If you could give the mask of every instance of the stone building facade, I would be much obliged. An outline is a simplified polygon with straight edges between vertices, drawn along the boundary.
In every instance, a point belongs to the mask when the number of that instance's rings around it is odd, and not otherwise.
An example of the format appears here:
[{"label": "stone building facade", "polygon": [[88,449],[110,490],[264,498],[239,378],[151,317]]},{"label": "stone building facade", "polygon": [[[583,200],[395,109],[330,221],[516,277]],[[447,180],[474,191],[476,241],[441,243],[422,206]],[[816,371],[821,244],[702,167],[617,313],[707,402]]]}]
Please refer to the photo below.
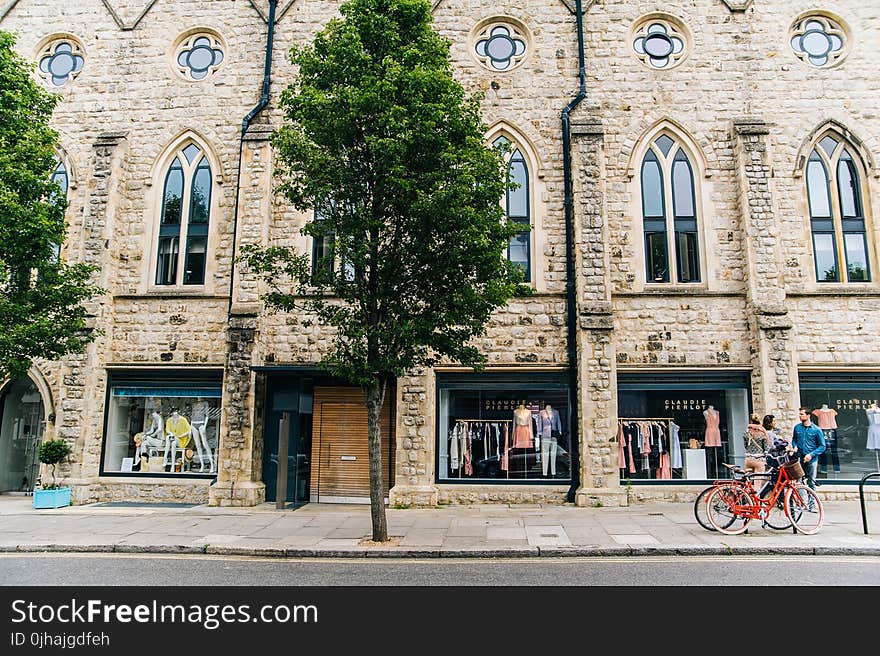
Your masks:
[{"label": "stone building facade", "polygon": [[[871,406],[880,399],[880,217],[880,121],[876,61],[880,40],[880,5],[852,0],[538,0],[510,1],[434,0],[434,28],[450,41],[455,74],[468,90],[481,92],[488,142],[503,138],[514,144],[511,170],[524,182],[507,201],[533,229],[509,252],[526,266],[536,293],[497,312],[479,344],[489,359],[487,371],[474,373],[450,363],[397,380],[386,417],[389,502],[400,506],[482,502],[620,504],[641,498],[691,499],[705,481],[744,457],[743,435],[750,412],[775,415],[781,432],[790,434],[800,403],[836,411],[815,416],[830,439],[822,492],[849,495],[863,473],[880,468],[880,419]],[[102,334],[84,354],[53,363],[37,363],[27,380],[6,381],[0,439],[0,492],[34,486],[33,440],[60,436],[75,447],[63,473],[76,503],[133,499],[249,506],[276,498],[280,458],[288,457],[286,497],[294,502],[362,500],[365,419],[357,391],[324,376],[316,367],[329,336],[295,316],[265,314],[259,302],[260,284],[232,262],[244,243],[293,244],[308,254],[314,245],[296,230],[309,220],[274,193],[271,133],[281,122],[277,98],[295,75],[286,55],[292,45],[306,42],[338,12],[339,3],[313,0],[85,0],[65,5],[44,0],[0,1],[0,28],[18,34],[17,50],[36,65],[35,76],[63,97],[52,120],[61,137],[58,174],[67,185],[69,233],[63,256],[100,265],[99,283],[109,291],[89,307]],[[547,405],[558,412],[561,436],[550,438],[540,419]],[[519,432],[514,414],[520,404],[529,412],[528,435]]]}]

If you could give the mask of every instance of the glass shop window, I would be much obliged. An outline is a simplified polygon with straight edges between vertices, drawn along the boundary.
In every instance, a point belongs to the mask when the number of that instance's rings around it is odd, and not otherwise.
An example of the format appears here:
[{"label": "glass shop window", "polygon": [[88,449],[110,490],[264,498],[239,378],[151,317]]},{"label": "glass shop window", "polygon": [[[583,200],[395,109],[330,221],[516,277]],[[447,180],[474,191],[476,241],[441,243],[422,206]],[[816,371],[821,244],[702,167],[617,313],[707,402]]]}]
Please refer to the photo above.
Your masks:
[{"label": "glass shop window", "polygon": [[103,471],[107,473],[127,473],[181,475],[216,474],[217,464],[221,393],[221,386],[189,387],[142,387],[126,385],[113,385],[110,390],[107,426],[104,448]]},{"label": "glass shop window", "polygon": [[441,384],[438,407],[438,481],[472,481],[505,483],[510,481],[565,482],[571,479],[571,451],[568,389],[551,387],[532,389],[500,384],[496,386],[477,389],[444,389]]}]

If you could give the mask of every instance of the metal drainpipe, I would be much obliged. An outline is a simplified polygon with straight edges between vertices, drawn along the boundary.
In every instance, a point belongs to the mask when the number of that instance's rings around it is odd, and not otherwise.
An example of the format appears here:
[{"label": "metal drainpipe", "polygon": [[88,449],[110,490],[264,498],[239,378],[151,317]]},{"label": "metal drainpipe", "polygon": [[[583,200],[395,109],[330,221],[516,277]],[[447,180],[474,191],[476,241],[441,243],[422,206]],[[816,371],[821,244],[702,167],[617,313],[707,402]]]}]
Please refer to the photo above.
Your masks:
[{"label": "metal drainpipe", "polygon": [[236,177],[232,250],[229,293],[228,314],[231,318],[233,300],[235,264],[239,207],[240,183],[242,167],[243,141],[252,120],[268,103],[271,77],[272,56],[277,0],[269,0],[268,24],[265,59],[261,96],[259,101],[242,120],[242,124],[239,145],[239,151],[237,173]]},{"label": "metal drainpipe", "polygon": [[569,384],[571,403],[570,407],[572,440],[571,450],[572,483],[567,495],[567,502],[574,502],[576,491],[580,484],[579,458],[580,440],[580,431],[578,385],[579,381],[577,344],[577,309],[575,279],[576,272],[574,234],[569,115],[586,96],[585,68],[582,9],[581,0],[576,0],[576,18],[578,45],[579,75],[579,89],[577,94],[562,111],[562,126],[566,257],[567,349],[569,365]]}]

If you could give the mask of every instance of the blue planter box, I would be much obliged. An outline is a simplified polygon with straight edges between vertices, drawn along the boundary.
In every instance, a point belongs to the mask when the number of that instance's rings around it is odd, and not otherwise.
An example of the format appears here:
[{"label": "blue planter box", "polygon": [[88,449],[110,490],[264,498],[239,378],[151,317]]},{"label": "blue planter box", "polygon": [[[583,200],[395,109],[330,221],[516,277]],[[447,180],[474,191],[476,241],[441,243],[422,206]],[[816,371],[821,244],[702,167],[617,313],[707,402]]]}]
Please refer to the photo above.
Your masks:
[{"label": "blue planter box", "polygon": [[39,509],[65,507],[70,505],[71,497],[71,488],[63,488],[47,490],[34,490],[33,495],[33,509]]}]

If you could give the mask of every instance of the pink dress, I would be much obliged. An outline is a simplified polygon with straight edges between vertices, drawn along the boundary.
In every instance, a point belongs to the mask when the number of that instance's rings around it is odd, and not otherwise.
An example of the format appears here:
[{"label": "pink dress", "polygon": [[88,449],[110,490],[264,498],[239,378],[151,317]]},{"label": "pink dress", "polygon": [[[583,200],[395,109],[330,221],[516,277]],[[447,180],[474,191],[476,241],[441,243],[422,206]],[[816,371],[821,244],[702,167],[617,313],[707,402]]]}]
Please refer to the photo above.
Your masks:
[{"label": "pink dress", "polygon": [[811,413],[816,416],[818,421],[817,422],[820,429],[837,429],[838,427],[835,419],[838,413],[832,408],[824,409],[820,408],[815,410]]},{"label": "pink dress", "polygon": [[717,410],[711,409],[707,411],[706,418],[705,443],[705,447],[721,447],[721,436],[719,427],[720,419],[720,414]]}]

